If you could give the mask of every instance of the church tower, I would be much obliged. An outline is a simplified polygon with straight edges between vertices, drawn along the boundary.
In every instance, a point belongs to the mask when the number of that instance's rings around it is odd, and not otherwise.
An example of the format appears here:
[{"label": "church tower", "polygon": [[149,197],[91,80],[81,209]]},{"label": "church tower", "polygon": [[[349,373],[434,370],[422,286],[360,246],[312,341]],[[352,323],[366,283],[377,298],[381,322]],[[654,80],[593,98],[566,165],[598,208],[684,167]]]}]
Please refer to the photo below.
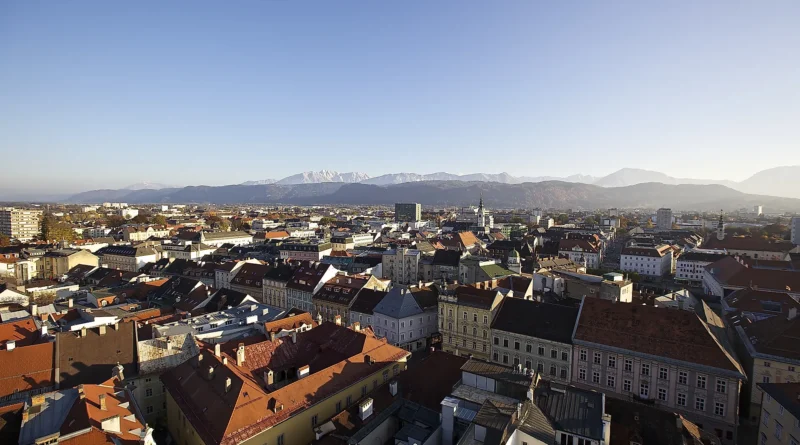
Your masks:
[{"label": "church tower", "polygon": [[477,226],[482,228],[487,226],[486,225],[486,214],[485,209],[483,203],[482,194],[481,192],[478,210],[477,221]]},{"label": "church tower", "polygon": [[521,274],[521,262],[519,253],[513,248],[507,259],[507,269],[515,273]]},{"label": "church tower", "polygon": [[723,214],[722,210],[721,210],[717,227],[717,239],[721,241],[724,240],[725,236],[725,232],[723,218]]}]

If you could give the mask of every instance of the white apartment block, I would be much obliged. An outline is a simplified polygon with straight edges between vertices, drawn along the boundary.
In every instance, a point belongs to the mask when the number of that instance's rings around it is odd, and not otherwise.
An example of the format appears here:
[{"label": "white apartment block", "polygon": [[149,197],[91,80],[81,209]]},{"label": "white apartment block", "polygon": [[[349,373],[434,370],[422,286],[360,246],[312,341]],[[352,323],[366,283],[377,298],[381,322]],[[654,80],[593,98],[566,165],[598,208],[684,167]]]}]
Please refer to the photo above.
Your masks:
[{"label": "white apartment block", "polygon": [[0,234],[4,234],[10,238],[22,241],[27,241],[38,235],[40,231],[40,221],[42,217],[42,210],[35,210],[8,208],[4,208],[0,210]]},{"label": "white apartment block", "polygon": [[672,272],[673,256],[673,252],[671,247],[667,245],[661,245],[659,246],[637,246],[625,247],[622,251],[620,265],[622,271],[638,273],[643,276],[660,277],[668,275]]},{"label": "white apartment block", "polygon": [[795,245],[800,245],[800,216],[796,217],[793,217],[791,221],[791,242]]},{"label": "white apartment block", "polygon": [[392,250],[388,250],[383,253],[382,258],[382,278],[391,280],[395,284],[412,284],[418,282],[419,272],[419,263],[421,255],[420,251],[402,247]]}]

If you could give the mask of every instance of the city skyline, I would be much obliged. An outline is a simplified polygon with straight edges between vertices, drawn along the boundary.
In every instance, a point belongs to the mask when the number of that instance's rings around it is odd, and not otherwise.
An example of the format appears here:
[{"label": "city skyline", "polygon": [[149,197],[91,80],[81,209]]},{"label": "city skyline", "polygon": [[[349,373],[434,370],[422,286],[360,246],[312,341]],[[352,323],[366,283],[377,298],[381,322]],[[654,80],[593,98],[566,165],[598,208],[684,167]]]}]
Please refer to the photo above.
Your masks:
[{"label": "city skyline", "polygon": [[[16,69],[0,72],[0,92],[5,104],[0,121],[0,150],[10,166],[49,164],[53,169],[12,169],[0,181],[0,186],[71,192],[101,188],[116,188],[143,181],[173,184],[229,184],[284,176],[310,170],[364,171],[373,176],[394,172],[507,172],[516,176],[565,176],[577,173],[599,176],[618,170],[617,165],[661,171],[675,177],[742,180],[757,171],[776,166],[800,164],[796,77],[800,66],[790,55],[800,50],[800,36],[793,32],[800,6],[788,1],[771,7],[706,3],[702,5],[623,4],[574,7],[513,2],[491,5],[439,2],[435,4],[369,5],[347,2],[303,8],[292,2],[265,2],[235,7],[206,4],[137,6],[82,2],[63,4],[29,2],[0,5],[0,57]],[[413,166],[395,167],[402,158],[420,160]],[[374,162],[387,156],[395,163]]]}]

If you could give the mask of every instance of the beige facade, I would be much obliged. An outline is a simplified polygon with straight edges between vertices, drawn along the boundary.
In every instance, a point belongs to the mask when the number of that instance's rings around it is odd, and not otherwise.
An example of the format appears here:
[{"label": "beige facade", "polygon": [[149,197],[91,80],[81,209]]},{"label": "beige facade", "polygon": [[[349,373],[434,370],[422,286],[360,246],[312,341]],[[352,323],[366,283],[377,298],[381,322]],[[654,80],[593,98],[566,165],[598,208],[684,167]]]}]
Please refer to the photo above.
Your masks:
[{"label": "beige facade", "polygon": [[443,351],[458,355],[470,355],[478,359],[489,360],[491,349],[491,324],[497,309],[504,296],[499,292],[470,288],[464,289],[464,293],[473,291],[483,294],[478,298],[464,294],[459,295],[458,291],[453,295],[440,294],[439,299],[439,329],[442,337]]},{"label": "beige facade", "polygon": [[[766,391],[759,390],[763,395],[760,414],[759,423],[758,445],[800,445],[800,420],[796,415],[797,410],[781,404],[779,400],[771,396],[769,392],[775,392],[778,385],[774,385]],[[800,402],[796,397],[790,403],[795,405]],[[776,395],[780,395],[782,391],[778,390]]]},{"label": "beige facade", "polygon": [[99,258],[90,252],[85,250],[58,250],[46,253],[41,259],[44,269],[44,278],[52,279],[56,279],[61,276],[66,274],[70,269],[78,265],[99,266]]}]

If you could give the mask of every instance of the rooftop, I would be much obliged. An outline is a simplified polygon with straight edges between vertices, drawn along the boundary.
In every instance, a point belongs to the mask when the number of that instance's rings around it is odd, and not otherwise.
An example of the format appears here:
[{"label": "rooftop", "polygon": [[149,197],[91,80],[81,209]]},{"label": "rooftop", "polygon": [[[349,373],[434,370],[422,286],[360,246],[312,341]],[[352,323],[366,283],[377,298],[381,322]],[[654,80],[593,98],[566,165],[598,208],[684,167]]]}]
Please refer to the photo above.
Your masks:
[{"label": "rooftop", "polygon": [[568,344],[572,342],[571,336],[579,313],[578,309],[565,306],[539,302],[517,298],[504,298],[492,323],[492,329],[506,332]]}]

